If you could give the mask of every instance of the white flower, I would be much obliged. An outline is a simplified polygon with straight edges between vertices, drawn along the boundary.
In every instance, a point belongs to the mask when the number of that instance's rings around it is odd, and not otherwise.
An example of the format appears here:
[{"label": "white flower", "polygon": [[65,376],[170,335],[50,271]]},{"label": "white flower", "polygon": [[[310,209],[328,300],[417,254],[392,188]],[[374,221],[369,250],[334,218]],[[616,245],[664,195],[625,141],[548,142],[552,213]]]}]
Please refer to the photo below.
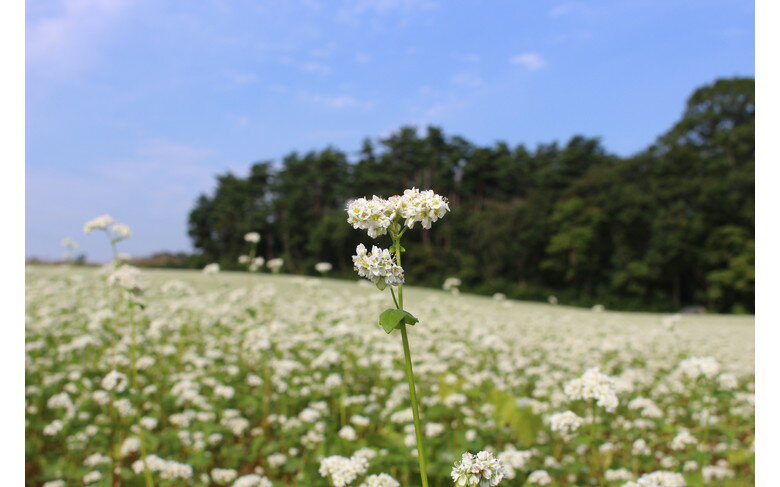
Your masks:
[{"label": "white flower", "polygon": [[115,370],[111,370],[101,381],[101,386],[104,390],[109,391],[113,391],[120,392],[124,391],[127,385],[127,376],[124,374]]},{"label": "white flower", "polygon": [[683,476],[679,473],[666,471],[656,471],[641,476],[636,483],[629,483],[643,487],[686,487],[686,482]]},{"label": "white flower", "polygon": [[359,244],[356,249],[356,254],[352,257],[355,269],[361,277],[368,279],[375,284],[378,288],[383,289],[388,285],[395,286],[404,282],[403,268],[397,265],[388,249],[381,249],[374,245],[370,254],[363,244]]},{"label": "white flower", "polygon": [[348,441],[353,441],[357,439],[357,435],[355,430],[352,426],[346,425],[339,430],[338,435],[339,437]]},{"label": "white flower", "polygon": [[456,486],[461,487],[471,486],[486,487],[492,487],[498,485],[504,477],[506,473],[500,461],[493,456],[490,452],[485,451],[481,451],[475,455],[468,452],[463,454],[460,462],[456,462],[451,472],[451,476]]},{"label": "white flower", "polygon": [[552,479],[548,472],[544,470],[537,470],[530,473],[527,479],[527,483],[542,486],[550,484],[552,481]]},{"label": "white flower", "polygon": [[347,221],[356,229],[365,229],[372,238],[386,234],[389,227],[397,220],[401,219],[405,220],[404,224],[409,228],[413,228],[416,222],[420,222],[424,229],[429,229],[433,223],[450,211],[446,198],[436,194],[431,190],[422,191],[414,188],[405,190],[402,196],[392,196],[386,200],[375,195],[371,199],[359,198],[349,202],[346,210],[348,215]]},{"label": "white flower", "polygon": [[400,487],[400,484],[391,476],[385,473],[383,473],[376,475],[371,475],[367,477],[365,482],[360,485],[360,487]]},{"label": "white flower", "polygon": [[213,263],[206,265],[203,269],[203,273],[208,275],[212,274],[216,274],[220,272],[220,267],[218,263]]},{"label": "white flower", "polygon": [[215,468],[211,470],[211,477],[214,482],[222,484],[226,484],[236,479],[237,475],[236,470],[230,469],[225,469]]},{"label": "white flower", "polygon": [[569,435],[578,429],[583,424],[583,419],[571,411],[564,411],[566,412],[555,413],[549,417],[549,421],[552,431],[559,432],[565,435]]},{"label": "white flower", "polygon": [[320,262],[316,264],[315,265],[315,270],[320,273],[324,274],[332,270],[332,264],[328,262]]},{"label": "white flower", "polygon": [[695,445],[699,442],[686,430],[683,430],[675,436],[671,442],[670,447],[674,450],[683,450],[689,445]]},{"label": "white flower", "polygon": [[114,224],[112,228],[113,233],[120,239],[124,240],[130,238],[132,235],[132,233],[128,226],[124,224]]},{"label": "white flower", "polygon": [[109,286],[121,288],[135,294],[140,294],[143,289],[140,283],[140,277],[141,273],[140,269],[127,264],[123,264],[109,275],[107,279]]},{"label": "white flower", "polygon": [[112,217],[108,215],[102,215],[91,220],[85,223],[83,228],[85,233],[89,234],[95,230],[101,229],[102,230],[107,229],[114,221]]},{"label": "white flower", "polygon": [[254,243],[258,243],[259,242],[261,238],[259,233],[255,232],[250,232],[245,235],[244,238],[246,242]]},{"label": "white flower", "polygon": [[405,190],[403,196],[390,198],[390,201],[395,204],[398,214],[406,220],[405,224],[408,228],[412,228],[416,222],[420,222],[423,228],[430,229],[432,223],[443,217],[450,209],[446,198],[434,193],[432,190],[421,191],[415,188]]},{"label": "white flower", "polygon": [[598,368],[591,368],[585,372],[582,376],[567,383],[564,388],[564,392],[569,399],[574,400],[582,399],[589,400],[596,400],[598,406],[604,407],[609,412],[614,412],[618,404],[614,379],[600,372]]},{"label": "white flower", "polygon": [[386,200],[375,195],[372,199],[360,198],[349,202],[346,209],[348,215],[347,222],[352,225],[354,229],[362,229],[367,230],[368,234],[373,238],[386,234],[388,228],[397,217],[396,211],[395,207]]},{"label": "white flower", "polygon": [[83,476],[83,480],[84,484],[90,484],[98,481],[102,479],[102,474],[98,471],[92,471]]},{"label": "white flower", "polygon": [[349,458],[339,456],[332,456],[324,458],[320,463],[319,472],[321,476],[329,478],[334,487],[344,487],[350,484],[360,476],[365,474],[368,468],[368,460],[362,456],[355,455]]},{"label": "white flower", "polygon": [[65,247],[71,250],[75,249],[78,247],[78,243],[69,237],[67,237],[61,241],[61,246]]},{"label": "white flower", "polygon": [[272,487],[272,483],[267,478],[262,476],[258,474],[249,474],[238,478],[233,484],[232,487]]},{"label": "white flower", "polygon": [[451,291],[456,289],[461,286],[462,282],[459,278],[455,277],[448,277],[444,282],[442,288],[446,291]]},{"label": "white flower", "polygon": [[249,269],[250,271],[254,272],[261,268],[265,263],[265,259],[262,257],[255,257],[250,264]]},{"label": "white flower", "polygon": [[240,255],[237,260],[239,264],[248,264],[250,261],[250,257],[247,255]]},{"label": "white flower", "polygon": [[275,258],[269,260],[266,265],[273,273],[278,273],[284,264],[284,260],[281,258]]}]

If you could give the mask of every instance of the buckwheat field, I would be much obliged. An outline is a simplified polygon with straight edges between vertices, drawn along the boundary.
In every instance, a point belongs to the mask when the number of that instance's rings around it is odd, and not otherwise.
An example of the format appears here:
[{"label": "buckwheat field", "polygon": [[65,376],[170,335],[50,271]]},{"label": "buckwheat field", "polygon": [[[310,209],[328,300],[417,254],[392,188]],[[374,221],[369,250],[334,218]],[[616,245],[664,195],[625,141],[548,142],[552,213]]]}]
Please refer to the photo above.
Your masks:
[{"label": "buckwheat field", "polygon": [[[107,283],[106,271],[30,267],[27,278],[27,468],[29,485],[145,485],[140,438],[144,439],[147,464],[156,485],[240,486],[417,485],[419,481],[414,430],[399,338],[380,329],[376,318],[388,298],[367,283],[261,274],[144,271],[139,277],[144,308],[128,306]],[[753,485],[753,319],[723,316],[673,316],[605,312],[487,298],[410,288],[407,299],[420,321],[410,332],[431,485],[452,485],[451,469],[463,452],[491,451],[506,470],[501,485],[704,485]],[[136,353],[137,393],[133,393],[132,353]]]}]

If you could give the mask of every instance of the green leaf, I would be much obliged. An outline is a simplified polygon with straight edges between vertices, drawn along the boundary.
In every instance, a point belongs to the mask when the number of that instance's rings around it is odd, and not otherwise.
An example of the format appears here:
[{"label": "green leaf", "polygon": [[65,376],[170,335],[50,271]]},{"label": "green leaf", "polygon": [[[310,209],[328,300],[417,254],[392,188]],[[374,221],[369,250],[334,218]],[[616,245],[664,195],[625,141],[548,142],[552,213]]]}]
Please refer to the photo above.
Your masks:
[{"label": "green leaf", "polygon": [[379,320],[381,326],[388,334],[399,327],[402,324],[412,325],[416,324],[419,320],[408,312],[400,309],[388,309],[381,313]]}]

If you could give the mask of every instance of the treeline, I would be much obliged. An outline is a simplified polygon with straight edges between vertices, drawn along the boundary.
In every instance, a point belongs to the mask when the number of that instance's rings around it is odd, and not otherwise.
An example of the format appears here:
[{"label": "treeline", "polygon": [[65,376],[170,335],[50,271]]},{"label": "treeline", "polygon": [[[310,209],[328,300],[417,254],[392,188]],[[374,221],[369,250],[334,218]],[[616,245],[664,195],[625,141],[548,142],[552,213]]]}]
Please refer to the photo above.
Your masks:
[{"label": "treeline", "polygon": [[257,230],[262,236],[257,255],[285,258],[285,271],[312,274],[315,262],[331,262],[336,276],[353,276],[351,257],[357,244],[369,238],[346,224],[345,204],[351,197],[398,194],[406,187],[428,188],[448,197],[453,212],[431,230],[407,233],[404,266],[409,282],[439,287],[448,276],[460,277],[463,290],[488,294],[501,291],[511,297],[543,300],[554,294],[561,303],[588,305],[600,303],[614,309],[678,310],[684,306],[700,305],[719,312],[753,312],[754,303],[754,79],[722,79],[695,91],[688,101],[682,119],[649,148],[627,159],[608,153],[597,139],[575,136],[564,145],[540,145],[534,149],[498,142],[491,146],[478,146],[459,136],[449,136],[432,126],[423,133],[406,126],[384,139],[364,141],[360,152],[351,156],[332,147],[318,152],[288,154],[279,165],[269,161],[252,164],[247,178],[228,173],[218,177],[215,193],[200,196],[189,216],[189,234],[202,255],[201,263],[217,261],[225,268],[238,268],[237,257],[247,249],[243,234]]}]

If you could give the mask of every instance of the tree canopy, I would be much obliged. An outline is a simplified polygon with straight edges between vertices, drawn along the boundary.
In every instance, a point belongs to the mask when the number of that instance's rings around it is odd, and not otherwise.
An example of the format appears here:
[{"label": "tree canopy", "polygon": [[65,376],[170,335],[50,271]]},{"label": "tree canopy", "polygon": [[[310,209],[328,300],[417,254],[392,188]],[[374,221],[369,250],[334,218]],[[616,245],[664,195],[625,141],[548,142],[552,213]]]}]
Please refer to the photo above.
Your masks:
[{"label": "tree canopy", "polygon": [[263,235],[257,252],[266,258],[283,257],[289,272],[312,273],[315,262],[332,262],[334,275],[352,275],[351,254],[365,236],[346,225],[344,209],[349,198],[374,195],[389,196],[414,186],[448,196],[452,210],[445,224],[428,231],[411,232],[404,267],[410,283],[438,286],[450,275],[461,278],[464,290],[482,293],[502,292],[514,298],[543,299],[555,294],[561,303],[582,304],[601,303],[612,308],[675,310],[687,305],[702,305],[719,312],[752,312],[754,308],[754,79],[722,79],[696,90],[688,100],[681,120],[647,149],[626,159],[608,153],[597,138],[575,136],[565,144],[543,144],[534,149],[500,142],[481,147],[460,136],[448,136],[438,127],[403,127],[386,138],[366,139],[354,157],[333,147],[304,154],[293,152],[277,164],[267,160],[253,164],[245,178],[230,173],[219,176],[214,194],[200,196],[189,216],[189,233],[204,262],[218,261],[224,268],[237,268],[237,257],[246,250],[242,235],[253,230]]}]

